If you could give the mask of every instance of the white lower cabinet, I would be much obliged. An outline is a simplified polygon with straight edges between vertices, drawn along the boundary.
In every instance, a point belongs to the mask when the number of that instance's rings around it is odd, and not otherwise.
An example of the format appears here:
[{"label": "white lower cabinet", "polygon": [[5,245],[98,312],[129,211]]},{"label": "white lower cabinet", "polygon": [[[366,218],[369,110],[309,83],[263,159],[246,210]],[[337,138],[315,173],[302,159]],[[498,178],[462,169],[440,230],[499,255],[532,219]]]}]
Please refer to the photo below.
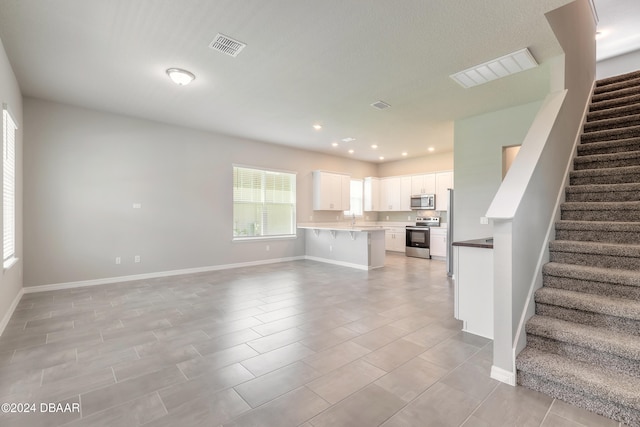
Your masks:
[{"label": "white lower cabinet", "polygon": [[386,229],[385,236],[385,249],[388,251],[405,252],[406,240],[406,230],[403,228],[390,228]]},{"label": "white lower cabinet", "polygon": [[444,228],[430,228],[430,255],[433,257],[446,257],[447,241],[447,230]]}]

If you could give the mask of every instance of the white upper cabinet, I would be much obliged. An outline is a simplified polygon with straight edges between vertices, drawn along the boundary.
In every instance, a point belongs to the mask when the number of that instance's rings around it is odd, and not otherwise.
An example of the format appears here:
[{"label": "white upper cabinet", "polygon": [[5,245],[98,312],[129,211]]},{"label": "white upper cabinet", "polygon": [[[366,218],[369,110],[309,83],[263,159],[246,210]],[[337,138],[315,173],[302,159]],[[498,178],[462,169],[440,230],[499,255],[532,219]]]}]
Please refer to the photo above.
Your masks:
[{"label": "white upper cabinet", "polygon": [[435,193],[436,197],[435,201],[436,205],[435,208],[436,211],[448,211],[448,193],[446,189],[453,188],[453,171],[446,171],[444,172],[437,172],[435,175],[436,186]]},{"label": "white upper cabinet", "polygon": [[313,210],[327,210],[340,211],[349,210],[350,206],[350,176],[348,175],[321,171],[313,171]]},{"label": "white upper cabinet", "polygon": [[436,190],[436,177],[434,173],[425,174],[415,175],[411,176],[411,195],[428,194],[435,194]]},{"label": "white upper cabinet", "polygon": [[382,211],[400,211],[400,177],[388,177],[381,179],[380,202]]},{"label": "white upper cabinet", "polygon": [[380,200],[380,179],[375,177],[366,177],[364,180],[364,211],[381,211]]}]

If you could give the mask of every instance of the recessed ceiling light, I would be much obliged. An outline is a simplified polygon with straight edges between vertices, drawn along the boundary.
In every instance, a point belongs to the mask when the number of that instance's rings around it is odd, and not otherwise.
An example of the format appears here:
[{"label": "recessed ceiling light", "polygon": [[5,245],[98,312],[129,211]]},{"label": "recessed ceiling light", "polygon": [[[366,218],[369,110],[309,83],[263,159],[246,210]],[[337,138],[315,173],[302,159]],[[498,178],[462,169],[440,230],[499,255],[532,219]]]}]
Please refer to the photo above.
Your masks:
[{"label": "recessed ceiling light", "polygon": [[173,82],[179,85],[187,85],[195,79],[195,75],[188,71],[182,69],[176,68],[170,68],[166,70],[167,75],[171,78]]},{"label": "recessed ceiling light", "polygon": [[356,139],[351,137],[347,137],[342,139],[343,142],[352,142],[356,140]]},{"label": "recessed ceiling light", "polygon": [[334,147],[337,147],[339,144],[337,142],[333,142],[331,145]]},{"label": "recessed ceiling light", "polygon": [[428,150],[429,152],[433,152],[435,150],[434,147],[429,147]]},{"label": "recessed ceiling light", "polygon": [[378,145],[374,144],[372,145],[371,146],[372,149],[377,149],[378,147]]},{"label": "recessed ceiling light", "polygon": [[380,156],[379,159],[380,160],[384,160],[384,156]]},{"label": "recessed ceiling light", "polygon": [[596,40],[599,40],[607,36],[609,32],[610,31],[605,30],[601,30],[596,32],[595,37]]},{"label": "recessed ceiling light", "polygon": [[313,127],[316,130],[320,130],[322,129],[322,125],[318,124],[314,124]]},{"label": "recessed ceiling light", "polygon": [[353,151],[355,150],[352,149],[348,150],[349,155],[350,154],[353,154],[355,152]]},{"label": "recessed ceiling light", "polygon": [[406,156],[409,154],[406,152],[402,152],[402,156]]}]

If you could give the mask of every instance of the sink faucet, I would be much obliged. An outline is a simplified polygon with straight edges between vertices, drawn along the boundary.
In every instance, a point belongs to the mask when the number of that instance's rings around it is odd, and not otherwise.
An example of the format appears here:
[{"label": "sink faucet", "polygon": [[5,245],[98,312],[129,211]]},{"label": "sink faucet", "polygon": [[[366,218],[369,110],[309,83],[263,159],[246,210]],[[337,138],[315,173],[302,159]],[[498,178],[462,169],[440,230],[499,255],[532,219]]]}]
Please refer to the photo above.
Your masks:
[{"label": "sink faucet", "polygon": [[356,218],[355,213],[352,213],[352,215],[351,226],[354,227],[356,223]]}]

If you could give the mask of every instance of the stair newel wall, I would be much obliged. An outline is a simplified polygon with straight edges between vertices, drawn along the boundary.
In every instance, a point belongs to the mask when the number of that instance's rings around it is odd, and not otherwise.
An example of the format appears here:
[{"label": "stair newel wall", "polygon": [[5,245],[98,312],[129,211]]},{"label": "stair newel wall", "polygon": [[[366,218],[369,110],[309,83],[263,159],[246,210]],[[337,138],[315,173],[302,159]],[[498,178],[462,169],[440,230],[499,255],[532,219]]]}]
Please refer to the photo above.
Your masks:
[{"label": "stair newel wall", "polygon": [[554,235],[553,226],[558,216],[559,206],[564,196],[564,186],[589,101],[595,76],[595,20],[588,0],[578,0],[546,14],[547,18],[564,51],[564,66],[561,72],[565,90],[552,93],[546,99],[523,142],[520,151],[497,193],[486,215],[493,220],[494,242],[494,362],[492,368],[492,378],[514,385],[516,380],[515,357],[519,348],[523,346],[522,320],[532,313],[531,289],[541,285],[541,269],[548,256],[548,243]]}]

